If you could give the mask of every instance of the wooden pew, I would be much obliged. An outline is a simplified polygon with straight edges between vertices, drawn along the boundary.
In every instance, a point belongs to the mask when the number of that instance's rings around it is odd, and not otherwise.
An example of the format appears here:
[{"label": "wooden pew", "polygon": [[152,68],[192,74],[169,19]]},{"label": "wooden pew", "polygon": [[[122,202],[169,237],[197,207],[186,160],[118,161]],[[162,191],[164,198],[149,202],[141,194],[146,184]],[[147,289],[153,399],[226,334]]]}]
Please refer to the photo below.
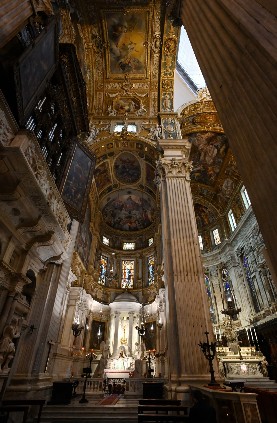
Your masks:
[{"label": "wooden pew", "polygon": [[139,401],[139,405],[171,405],[180,406],[181,404],[181,400],[163,399],[140,399]]},{"label": "wooden pew", "polygon": [[180,405],[162,404],[151,404],[153,405],[147,404],[149,405],[138,405],[138,422],[185,422],[188,416],[188,407],[184,407]]},{"label": "wooden pew", "polygon": [[1,408],[5,410],[8,406],[10,409],[14,408],[14,409],[19,407],[19,406],[27,408],[27,415],[29,410],[30,406],[37,406],[40,408],[39,409],[36,421],[37,423],[41,423],[40,422],[42,411],[42,409],[45,403],[45,399],[19,399],[17,400],[4,400],[2,403],[3,407]]},{"label": "wooden pew", "polygon": [[8,419],[3,421],[8,421],[9,417],[9,414],[14,412],[16,413],[21,412],[19,413],[23,413],[23,418],[22,423],[26,423],[27,421],[28,414],[29,408],[28,406],[15,406],[13,405],[9,406],[1,406],[0,409],[0,420],[3,415],[5,419]]}]

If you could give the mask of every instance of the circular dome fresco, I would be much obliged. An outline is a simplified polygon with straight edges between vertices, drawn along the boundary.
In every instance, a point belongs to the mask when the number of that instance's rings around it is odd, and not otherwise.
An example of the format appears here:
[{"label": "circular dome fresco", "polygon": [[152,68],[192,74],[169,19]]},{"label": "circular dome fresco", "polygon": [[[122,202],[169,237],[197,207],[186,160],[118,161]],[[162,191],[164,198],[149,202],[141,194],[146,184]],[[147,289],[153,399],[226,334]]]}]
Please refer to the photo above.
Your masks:
[{"label": "circular dome fresco", "polygon": [[119,182],[127,184],[134,183],[138,182],[141,176],[141,167],[139,162],[137,158],[132,154],[128,152],[125,152],[118,155],[114,163],[114,173],[116,178]]},{"label": "circular dome fresco", "polygon": [[127,189],[111,193],[105,200],[105,204],[102,208],[102,214],[105,223],[112,228],[117,230],[130,232],[139,231],[148,227],[153,223],[155,217],[156,205],[154,199],[150,196],[137,190],[131,190]]}]

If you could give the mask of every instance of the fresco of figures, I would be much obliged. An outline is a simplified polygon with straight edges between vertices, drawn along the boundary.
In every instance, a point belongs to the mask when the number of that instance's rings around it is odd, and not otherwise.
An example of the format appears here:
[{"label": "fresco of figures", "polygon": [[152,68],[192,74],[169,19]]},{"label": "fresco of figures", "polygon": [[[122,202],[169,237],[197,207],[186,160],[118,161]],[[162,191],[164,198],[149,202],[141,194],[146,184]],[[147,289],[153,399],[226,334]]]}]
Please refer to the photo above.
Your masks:
[{"label": "fresco of figures", "polygon": [[136,190],[130,191],[122,190],[114,193],[106,200],[107,202],[102,211],[104,221],[108,225],[115,229],[122,231],[136,231],[144,229],[150,226],[154,220],[155,214],[155,208],[156,208],[154,200],[149,196],[147,196],[141,192]]},{"label": "fresco of figures", "polygon": [[137,158],[132,154],[128,152],[124,152],[117,157],[114,164],[114,172],[116,177],[120,182],[128,184],[137,182],[141,176],[141,169],[140,164]]}]

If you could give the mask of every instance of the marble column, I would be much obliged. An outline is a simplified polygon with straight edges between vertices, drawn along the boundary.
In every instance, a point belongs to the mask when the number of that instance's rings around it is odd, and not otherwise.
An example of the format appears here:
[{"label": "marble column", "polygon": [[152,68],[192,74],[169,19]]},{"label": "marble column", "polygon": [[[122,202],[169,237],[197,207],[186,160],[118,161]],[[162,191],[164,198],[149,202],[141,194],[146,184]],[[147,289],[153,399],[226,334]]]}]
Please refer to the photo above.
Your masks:
[{"label": "marble column", "polygon": [[115,310],[114,317],[115,322],[114,325],[114,339],[113,350],[112,357],[115,357],[117,353],[118,347],[118,341],[119,327],[120,313],[116,311]]},{"label": "marble column", "polygon": [[181,16],[205,79],[231,147],[237,161],[237,165],[250,197],[254,212],[259,224],[275,274],[277,270],[277,216],[276,209],[277,187],[276,181],[277,171],[277,146],[276,142],[277,78],[276,55],[277,38],[276,31],[276,17],[273,12],[273,1],[270,7],[265,8],[260,4],[262,0],[211,0],[207,1],[199,0],[182,0]]},{"label": "marble column", "polygon": [[134,312],[130,312],[128,313],[129,319],[129,331],[128,340],[129,352],[132,356],[133,350],[133,336],[134,318]]},{"label": "marble column", "polygon": [[168,353],[170,380],[173,385],[184,385],[189,382],[196,381],[206,381],[210,379],[207,362],[197,343],[205,340],[204,331],[209,330],[211,342],[213,338],[212,326],[209,314],[207,295],[205,291],[204,276],[193,204],[190,185],[190,173],[192,166],[188,159],[190,148],[189,142],[184,140],[161,140],[160,144],[164,151],[164,157],[159,160],[157,167],[157,182],[160,188],[161,202],[161,212],[165,283],[167,300],[166,311],[168,346]]}]

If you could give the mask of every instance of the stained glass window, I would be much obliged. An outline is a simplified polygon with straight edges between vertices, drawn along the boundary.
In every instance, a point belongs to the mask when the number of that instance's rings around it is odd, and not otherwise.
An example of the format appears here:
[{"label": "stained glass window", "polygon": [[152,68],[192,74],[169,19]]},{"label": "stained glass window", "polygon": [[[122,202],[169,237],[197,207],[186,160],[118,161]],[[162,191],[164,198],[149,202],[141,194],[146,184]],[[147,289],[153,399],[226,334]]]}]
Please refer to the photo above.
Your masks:
[{"label": "stained glass window", "polygon": [[148,285],[150,285],[154,283],[154,275],[155,267],[154,256],[149,256],[147,259],[148,277]]},{"label": "stained glass window", "polygon": [[[222,278],[223,289],[225,298],[225,300],[227,303],[227,309],[232,309],[236,308],[235,301],[234,293],[232,283],[228,270],[225,268],[223,268],[221,272]],[[234,315],[234,320],[237,320],[237,315]]]},{"label": "stained glass window", "polygon": [[100,267],[98,283],[102,285],[105,285],[106,283],[107,269],[108,263],[108,259],[106,256],[102,255],[101,255],[99,267]]},{"label": "stained glass window", "polygon": [[215,324],[217,323],[217,320],[214,306],[213,301],[213,295],[210,281],[208,276],[205,273],[204,278],[205,276],[205,282],[206,292],[208,297],[209,305],[209,309],[211,317],[212,322]]},{"label": "stained glass window", "polygon": [[134,280],[134,260],[122,260],[122,272],[121,287],[124,288],[133,288]]}]

